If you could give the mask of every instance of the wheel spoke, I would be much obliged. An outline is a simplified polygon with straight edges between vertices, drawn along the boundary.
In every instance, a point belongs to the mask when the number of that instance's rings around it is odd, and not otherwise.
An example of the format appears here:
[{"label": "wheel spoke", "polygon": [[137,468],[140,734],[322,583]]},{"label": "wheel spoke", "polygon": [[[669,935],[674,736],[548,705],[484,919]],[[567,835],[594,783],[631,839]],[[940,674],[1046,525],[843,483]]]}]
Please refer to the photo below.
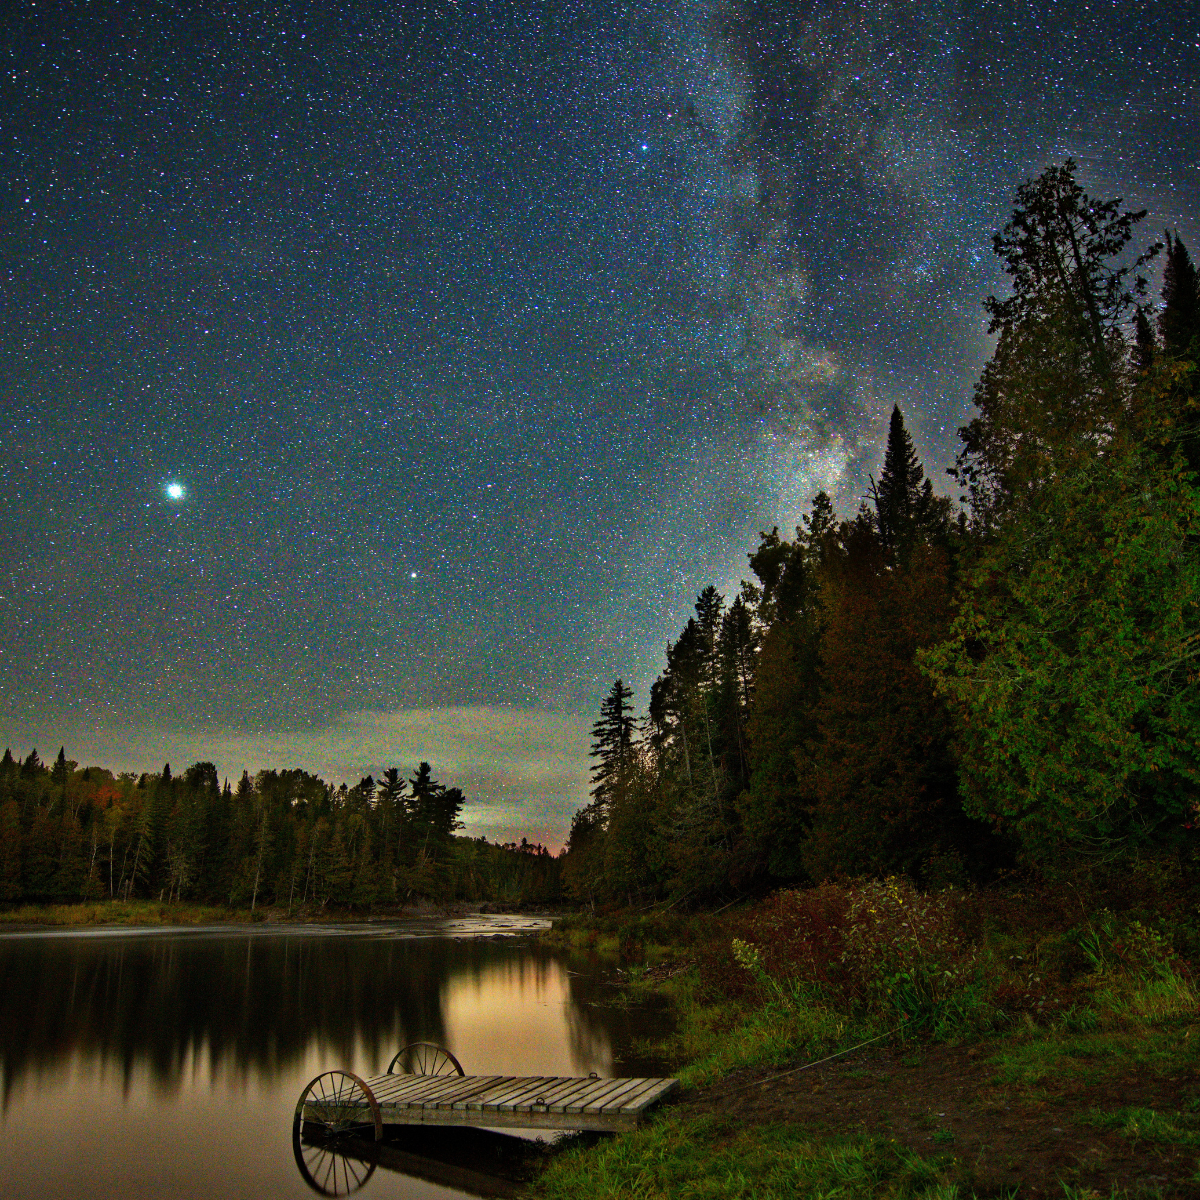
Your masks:
[{"label": "wheel spoke", "polygon": [[420,1042],[410,1044],[399,1051],[394,1057],[388,1067],[388,1073],[414,1074],[432,1076],[464,1075],[463,1068],[454,1055],[442,1047],[429,1043]]}]

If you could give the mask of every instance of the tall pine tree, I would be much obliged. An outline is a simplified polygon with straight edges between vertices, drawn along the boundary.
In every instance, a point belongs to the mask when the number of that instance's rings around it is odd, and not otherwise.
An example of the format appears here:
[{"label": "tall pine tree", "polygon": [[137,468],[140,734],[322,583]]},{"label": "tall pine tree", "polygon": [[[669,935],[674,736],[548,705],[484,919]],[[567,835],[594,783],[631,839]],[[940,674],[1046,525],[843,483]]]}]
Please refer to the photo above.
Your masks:
[{"label": "tall pine tree", "polygon": [[632,691],[621,679],[617,679],[601,704],[600,715],[592,730],[591,756],[594,761],[591,792],[592,802],[602,821],[604,814],[621,792],[630,763],[633,736]]},{"label": "tall pine tree", "polygon": [[1159,329],[1162,339],[1164,353],[1170,357],[1183,357],[1189,354],[1194,339],[1200,336],[1200,278],[1185,245],[1179,237],[1168,232],[1166,259],[1163,276],[1163,296],[1164,306],[1159,317]]},{"label": "tall pine tree", "polygon": [[939,506],[919,459],[898,407],[894,406],[891,416],[884,465],[878,484],[872,477],[870,486],[876,510],[876,527],[884,549],[893,553],[905,553],[917,538],[930,532],[938,513]]}]

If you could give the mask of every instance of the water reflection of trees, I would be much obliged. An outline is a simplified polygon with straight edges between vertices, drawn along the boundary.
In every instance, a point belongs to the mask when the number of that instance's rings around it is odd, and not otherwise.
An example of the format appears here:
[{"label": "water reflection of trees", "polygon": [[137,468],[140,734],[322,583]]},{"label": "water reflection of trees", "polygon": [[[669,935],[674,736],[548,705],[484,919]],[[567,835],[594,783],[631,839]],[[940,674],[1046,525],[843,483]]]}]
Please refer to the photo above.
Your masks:
[{"label": "water reflection of trees", "polygon": [[[0,1086],[5,1104],[14,1086],[28,1074],[62,1067],[74,1057],[119,1069],[128,1088],[136,1068],[146,1071],[158,1089],[175,1090],[198,1060],[214,1076],[274,1078],[291,1069],[315,1046],[330,1063],[362,1061],[382,1071],[398,1048],[413,1040],[445,1044],[444,1000],[452,980],[494,985],[497,974],[510,978],[513,991],[549,987],[558,956],[528,942],[273,934],[238,933],[0,940]],[[600,1062],[611,1043],[617,1072],[647,1074],[646,1063],[629,1049],[634,1039],[666,1031],[665,1015],[651,1009],[614,1007],[611,976],[596,963],[571,962],[586,973],[570,975],[566,1018],[575,1063]]]},{"label": "water reflection of trees", "polygon": [[574,1061],[594,1061],[602,1057],[604,1048],[611,1047],[613,1075],[650,1076],[661,1074],[666,1067],[661,1059],[647,1054],[638,1044],[665,1037],[672,1031],[673,1023],[667,1002],[655,995],[635,1005],[620,1000],[620,981],[609,965],[602,964],[595,956],[579,956],[568,962],[570,1002],[566,1014],[569,1037]]},{"label": "water reflection of trees", "polygon": [[146,1067],[158,1087],[177,1087],[194,1056],[206,1061],[212,1073],[272,1077],[299,1060],[314,1042],[334,1060],[349,1062],[360,1052],[383,1065],[406,1040],[444,1041],[443,995],[448,981],[463,974],[479,976],[499,958],[510,957],[516,947],[480,941],[221,934],[181,936],[30,939],[0,943],[0,1080],[5,1098],[27,1071],[51,1069],[76,1055],[121,1067],[127,1085],[136,1067]]}]

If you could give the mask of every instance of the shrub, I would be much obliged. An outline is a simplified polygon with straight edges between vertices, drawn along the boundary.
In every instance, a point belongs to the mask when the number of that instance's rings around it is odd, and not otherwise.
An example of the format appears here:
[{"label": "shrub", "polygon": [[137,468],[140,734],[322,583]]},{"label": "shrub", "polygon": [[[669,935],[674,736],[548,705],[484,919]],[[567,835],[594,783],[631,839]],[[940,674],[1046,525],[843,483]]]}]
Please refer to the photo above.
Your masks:
[{"label": "shrub", "polygon": [[948,1018],[958,1022],[981,1005],[975,953],[959,922],[959,893],[920,894],[907,880],[895,879],[824,885],[806,891],[779,892],[737,921],[732,959],[709,956],[711,978],[727,995],[743,991],[753,982],[765,999],[776,1000],[806,990],[859,1015],[892,1020],[898,1014],[915,1024],[935,1025]]},{"label": "shrub", "polygon": [[955,895],[952,891],[931,895],[919,893],[908,880],[894,878],[857,884],[850,892],[842,961],[848,993],[855,996],[866,1009],[881,1015],[895,1012],[918,1024],[935,1023],[953,998],[968,990],[976,981],[978,965],[974,949],[959,932],[955,918]]}]

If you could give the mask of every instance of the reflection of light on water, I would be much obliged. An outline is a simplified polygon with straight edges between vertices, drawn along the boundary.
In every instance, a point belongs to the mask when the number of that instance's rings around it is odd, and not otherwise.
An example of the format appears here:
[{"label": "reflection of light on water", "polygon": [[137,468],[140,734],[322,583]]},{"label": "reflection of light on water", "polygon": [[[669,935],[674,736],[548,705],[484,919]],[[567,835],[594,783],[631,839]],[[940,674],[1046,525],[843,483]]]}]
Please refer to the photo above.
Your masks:
[{"label": "reflection of light on water", "polygon": [[613,1053],[607,1039],[572,1020],[569,979],[563,965],[550,960],[522,958],[486,965],[480,972],[455,976],[447,981],[443,996],[447,1042],[469,1074],[544,1075],[610,1073]]},{"label": "reflection of light on water", "polygon": [[[22,1150],[19,1179],[6,1179],[5,1200],[61,1200],[121,1194],[131,1200],[211,1196],[312,1196],[296,1169],[291,1144],[292,1114],[301,1089],[315,1076],[336,1066],[368,1076],[383,1072],[400,1046],[419,1039],[441,1042],[458,1055],[469,1073],[570,1075],[613,1072],[611,1011],[591,1005],[588,985],[530,944],[405,937],[362,927],[355,935],[223,931],[205,935],[0,938],[0,972],[8,988],[0,997],[0,1138]],[[464,1195],[389,1171],[374,1174],[368,1200]]]}]

